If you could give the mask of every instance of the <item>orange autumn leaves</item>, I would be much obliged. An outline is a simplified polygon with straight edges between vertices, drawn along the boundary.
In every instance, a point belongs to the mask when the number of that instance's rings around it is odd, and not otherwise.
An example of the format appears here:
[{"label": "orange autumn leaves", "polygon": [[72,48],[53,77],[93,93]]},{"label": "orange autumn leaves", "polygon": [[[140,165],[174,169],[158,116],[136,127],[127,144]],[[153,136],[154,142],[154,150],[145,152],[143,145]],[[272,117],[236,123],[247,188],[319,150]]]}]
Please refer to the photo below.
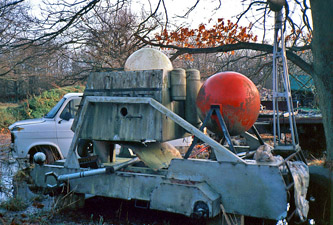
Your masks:
[{"label": "orange autumn leaves", "polygon": [[9,132],[10,131],[6,128],[0,128],[0,134],[8,134]]},{"label": "orange autumn leaves", "polygon": [[[215,47],[228,44],[234,44],[238,42],[247,42],[251,41],[256,42],[258,37],[250,32],[251,24],[247,27],[243,27],[238,25],[234,23],[229,20],[225,22],[223,18],[217,19],[217,23],[210,28],[204,24],[200,24],[197,29],[193,29],[182,27],[175,31],[170,31],[170,32],[165,29],[159,34],[156,34],[155,37],[159,44],[168,45],[170,44],[185,48],[204,48]],[[192,59],[189,55],[184,57],[188,59]],[[230,53],[233,54],[233,52]]]},{"label": "orange autumn leaves", "polygon": [[306,32],[308,33],[301,31],[303,30],[297,29],[296,31],[292,30],[291,31],[289,35],[286,35],[285,40],[285,42],[292,41],[290,42],[301,41],[306,44],[310,44],[312,40],[312,32]]}]

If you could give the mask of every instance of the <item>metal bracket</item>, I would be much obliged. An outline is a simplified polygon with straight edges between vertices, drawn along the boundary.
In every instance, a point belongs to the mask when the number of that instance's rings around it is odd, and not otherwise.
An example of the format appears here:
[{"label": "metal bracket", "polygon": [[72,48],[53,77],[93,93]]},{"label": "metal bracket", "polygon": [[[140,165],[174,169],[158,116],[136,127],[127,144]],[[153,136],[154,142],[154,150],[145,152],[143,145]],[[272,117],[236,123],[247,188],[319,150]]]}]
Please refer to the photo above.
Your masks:
[{"label": "metal bracket", "polygon": [[64,166],[70,168],[76,163],[77,159],[73,162],[69,162],[69,158],[75,158],[75,149],[77,140],[80,135],[83,122],[89,104],[92,104],[96,102],[103,103],[115,103],[138,104],[147,104],[149,105],[162,114],[170,119],[190,133],[197,137],[199,139],[205,142],[213,148],[218,161],[226,161],[246,163],[245,161],[229,150],[214,140],[203,133],[198,129],[182,118],[178,115],[167,108],[159,102],[152,98],[146,97],[120,97],[98,96],[86,96],[84,104],[82,110],[80,114],[80,119],[77,125],[76,130],[74,134],[73,140]]},{"label": "metal bracket", "polygon": [[[230,149],[233,153],[236,153],[235,149],[232,143],[230,135],[227,128],[224,120],[221,114],[220,109],[220,105],[211,105],[211,107],[200,128],[198,129],[201,131],[203,131],[203,129],[206,125],[207,121],[210,119],[214,112],[217,116],[222,129],[224,136],[224,137],[227,141]],[[193,150],[194,146],[197,144],[198,138],[195,136],[193,141],[191,145],[183,158],[188,159]]]},{"label": "metal bracket", "polygon": [[47,178],[50,177],[54,177],[55,181],[56,179],[56,184],[52,185],[51,184],[47,184],[47,187],[50,188],[54,188],[64,186],[64,182],[60,182],[58,178],[59,178],[59,175],[56,173],[52,171],[51,172],[45,173],[45,178],[44,182],[47,183]]}]

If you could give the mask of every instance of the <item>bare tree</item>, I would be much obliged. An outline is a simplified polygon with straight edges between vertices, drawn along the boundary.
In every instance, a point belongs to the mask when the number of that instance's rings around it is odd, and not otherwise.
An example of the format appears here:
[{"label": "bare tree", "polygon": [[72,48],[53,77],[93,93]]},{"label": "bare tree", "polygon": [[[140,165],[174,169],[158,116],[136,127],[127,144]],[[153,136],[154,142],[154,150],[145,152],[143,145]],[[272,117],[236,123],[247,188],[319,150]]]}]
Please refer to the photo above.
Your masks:
[{"label": "bare tree", "polygon": [[[72,65],[72,74],[66,77],[65,84],[69,81],[73,83],[85,79],[90,71],[108,68],[118,69],[123,67],[128,56],[138,49],[146,45],[136,36],[145,37],[155,30],[158,25],[158,16],[149,16],[145,11],[134,14],[131,10],[131,5],[126,1],[118,1],[106,0],[102,2],[93,1],[81,7],[85,7],[94,3],[94,7],[90,9],[75,20],[73,20],[70,28],[63,30],[58,33],[53,32],[54,38],[72,52],[67,56]],[[67,10],[55,11],[53,3],[48,3],[49,8],[45,9],[48,16],[52,15],[55,19],[46,18],[45,22],[51,26],[61,26],[59,21],[69,21],[71,19],[63,20],[63,18],[71,18],[72,15],[81,11],[80,6],[86,2],[70,3],[66,3],[66,1],[60,1],[56,4]],[[145,19],[145,23],[139,22]]]},{"label": "bare tree", "polygon": [[94,62],[94,67],[118,68],[123,67],[128,56],[138,49],[146,45],[138,39],[137,40],[136,35],[141,35],[146,36],[157,27],[156,23],[145,24],[145,26],[139,26],[138,19],[139,21],[139,16],[133,14],[129,8],[123,8],[117,11],[113,12],[109,1],[106,1],[106,6],[101,6],[93,10],[93,15],[88,18],[83,20],[83,22],[78,29],[87,34],[87,38],[84,43],[83,50],[87,57],[91,58],[91,62]]},{"label": "bare tree", "polygon": [[0,4],[0,73],[4,75],[10,71],[11,66],[17,64],[19,60],[15,60],[7,61],[12,52],[16,47],[21,45],[25,43],[25,40],[28,35],[28,31],[30,28],[32,23],[34,23],[34,19],[28,15],[29,6],[22,1],[11,1],[2,1]]}]

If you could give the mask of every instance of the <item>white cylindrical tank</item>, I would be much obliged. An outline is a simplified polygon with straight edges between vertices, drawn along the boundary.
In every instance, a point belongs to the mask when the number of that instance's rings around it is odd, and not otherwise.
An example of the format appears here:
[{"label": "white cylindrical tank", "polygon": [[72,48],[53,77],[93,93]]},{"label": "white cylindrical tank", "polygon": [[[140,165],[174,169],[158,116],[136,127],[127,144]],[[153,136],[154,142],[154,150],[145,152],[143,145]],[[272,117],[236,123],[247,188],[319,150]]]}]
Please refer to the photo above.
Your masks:
[{"label": "white cylindrical tank", "polygon": [[125,64],[124,69],[126,71],[148,70],[159,69],[172,70],[173,68],[172,64],[168,57],[163,53],[155,49],[149,48],[144,48],[135,52],[131,55],[128,58]]}]

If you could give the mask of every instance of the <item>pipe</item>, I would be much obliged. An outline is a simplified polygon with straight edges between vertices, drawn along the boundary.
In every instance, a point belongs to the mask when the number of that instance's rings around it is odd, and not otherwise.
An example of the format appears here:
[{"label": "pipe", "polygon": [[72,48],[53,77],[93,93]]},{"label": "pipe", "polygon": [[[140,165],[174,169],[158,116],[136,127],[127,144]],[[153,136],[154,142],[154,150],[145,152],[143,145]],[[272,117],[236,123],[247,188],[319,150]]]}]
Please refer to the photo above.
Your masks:
[{"label": "pipe", "polygon": [[140,161],[141,160],[137,157],[123,163],[118,164],[108,167],[86,171],[69,174],[59,175],[58,177],[58,181],[64,181],[68,180],[73,179],[84,177],[97,175],[102,174],[114,173],[116,171]]},{"label": "pipe", "polygon": [[137,157],[125,162],[111,166],[103,168],[96,169],[85,171],[75,173],[59,175],[52,171],[45,174],[45,184],[47,180],[47,177],[52,176],[56,179],[57,183],[58,184],[54,185],[47,184],[48,187],[53,188],[58,186],[65,181],[67,181],[73,179],[91,176],[103,174],[110,174],[115,172],[123,168],[133,164],[140,161],[141,160]]}]

